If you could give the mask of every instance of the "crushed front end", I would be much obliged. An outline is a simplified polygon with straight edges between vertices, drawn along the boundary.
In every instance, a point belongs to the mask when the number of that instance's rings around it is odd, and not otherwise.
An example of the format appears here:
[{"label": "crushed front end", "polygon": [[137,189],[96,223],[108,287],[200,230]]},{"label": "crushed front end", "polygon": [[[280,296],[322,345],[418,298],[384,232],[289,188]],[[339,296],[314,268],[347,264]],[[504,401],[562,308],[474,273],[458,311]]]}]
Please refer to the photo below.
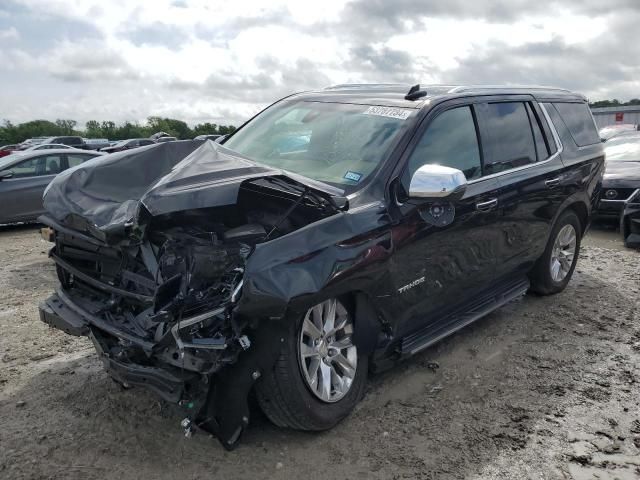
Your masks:
[{"label": "crushed front end", "polygon": [[[40,305],[41,320],[72,335],[85,335],[91,338],[109,374],[122,385],[143,386],[154,391],[167,401],[181,404],[192,410],[191,415],[198,425],[216,434],[227,447],[234,445],[246,423],[242,397],[228,400],[238,407],[240,424],[232,427],[224,424],[227,419],[207,418],[213,413],[207,409],[211,386],[217,379],[217,373],[226,366],[237,365],[240,353],[250,350],[259,332],[232,311],[242,285],[244,264],[251,248],[246,242],[256,238],[250,227],[228,239],[219,231],[176,227],[160,232],[153,232],[143,241],[110,246],[95,238],[67,228],[48,218],[43,219],[54,231],[55,245],[49,254],[55,262],[60,285],[57,291]],[[259,376],[258,364],[266,360],[262,358],[254,364],[257,369],[239,373],[248,376],[247,387]]]}]

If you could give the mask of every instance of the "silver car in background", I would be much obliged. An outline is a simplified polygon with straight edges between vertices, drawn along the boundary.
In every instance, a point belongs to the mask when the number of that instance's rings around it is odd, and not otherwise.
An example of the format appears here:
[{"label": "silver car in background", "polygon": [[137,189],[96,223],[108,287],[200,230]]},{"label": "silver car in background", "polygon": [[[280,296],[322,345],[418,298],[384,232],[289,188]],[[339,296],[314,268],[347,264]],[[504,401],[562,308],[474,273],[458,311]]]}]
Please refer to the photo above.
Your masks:
[{"label": "silver car in background", "polygon": [[105,154],[97,152],[65,148],[19,152],[0,159],[0,220],[0,224],[33,221],[44,212],[42,201],[43,192],[47,186],[56,175],[62,171],[80,164],[88,160]]}]

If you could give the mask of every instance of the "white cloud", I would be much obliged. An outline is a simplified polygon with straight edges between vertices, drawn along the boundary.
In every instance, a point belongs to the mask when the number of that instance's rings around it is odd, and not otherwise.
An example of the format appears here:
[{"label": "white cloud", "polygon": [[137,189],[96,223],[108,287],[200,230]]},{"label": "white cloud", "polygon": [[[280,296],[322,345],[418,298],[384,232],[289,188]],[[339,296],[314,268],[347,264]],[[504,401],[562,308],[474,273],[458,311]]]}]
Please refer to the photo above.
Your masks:
[{"label": "white cloud", "polygon": [[83,122],[89,119],[141,120],[150,115],[168,115],[194,122],[238,123],[279,97],[296,90],[322,87],[326,84],[359,81],[388,81],[465,82],[484,81],[548,83],[581,90],[594,98],[640,96],[634,41],[640,14],[638,1],[612,0],[611,8],[600,9],[596,0],[500,1],[422,0],[369,0],[300,2],[292,0],[269,1],[147,0],[6,0],[0,8],[0,86],[12,94],[0,96],[0,112],[13,121],[66,116]]},{"label": "white cloud", "polygon": [[20,34],[19,33],[15,27],[11,27],[4,29],[0,29],[0,41],[5,41],[16,40],[20,38]]}]

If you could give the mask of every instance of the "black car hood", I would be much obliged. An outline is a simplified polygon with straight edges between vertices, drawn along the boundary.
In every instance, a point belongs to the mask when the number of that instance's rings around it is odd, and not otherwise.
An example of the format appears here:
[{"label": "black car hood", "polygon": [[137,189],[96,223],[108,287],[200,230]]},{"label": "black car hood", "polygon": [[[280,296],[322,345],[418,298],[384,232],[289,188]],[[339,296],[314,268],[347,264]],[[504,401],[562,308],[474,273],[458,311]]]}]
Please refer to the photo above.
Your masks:
[{"label": "black car hood", "polygon": [[636,187],[640,187],[640,161],[608,161],[605,167],[605,171],[603,181],[603,186],[616,187],[628,187],[632,188]]},{"label": "black car hood", "polygon": [[126,226],[136,223],[142,206],[153,216],[186,210],[235,204],[241,183],[245,180],[268,176],[285,176],[325,195],[338,196],[343,194],[342,190],[301,176],[256,163],[210,141],[184,141],[162,143],[116,153],[94,159],[60,174],[51,183],[44,195],[44,206],[50,216],[59,222],[75,228],[84,225],[82,229],[104,239],[111,232],[122,232]]}]

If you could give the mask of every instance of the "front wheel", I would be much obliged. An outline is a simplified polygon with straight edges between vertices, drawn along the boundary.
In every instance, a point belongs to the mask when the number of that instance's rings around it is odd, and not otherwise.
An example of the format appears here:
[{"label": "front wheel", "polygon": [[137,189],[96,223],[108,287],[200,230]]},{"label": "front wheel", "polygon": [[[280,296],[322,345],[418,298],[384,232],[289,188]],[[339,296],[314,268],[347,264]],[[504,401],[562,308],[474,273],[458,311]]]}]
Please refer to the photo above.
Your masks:
[{"label": "front wheel", "polygon": [[342,301],[334,298],[325,301],[310,308],[303,317],[292,323],[273,371],[266,372],[256,385],[257,399],[264,413],[275,425],[302,430],[323,430],[331,428],[350,413],[363,395],[367,377],[368,357],[358,355],[358,349],[353,343],[354,324],[352,316]]},{"label": "front wheel", "polygon": [[575,269],[580,250],[581,236],[582,230],[580,220],[574,212],[570,210],[561,214],[554,226],[544,253],[538,260],[530,273],[531,291],[543,295],[548,295],[561,292],[569,282]]}]

